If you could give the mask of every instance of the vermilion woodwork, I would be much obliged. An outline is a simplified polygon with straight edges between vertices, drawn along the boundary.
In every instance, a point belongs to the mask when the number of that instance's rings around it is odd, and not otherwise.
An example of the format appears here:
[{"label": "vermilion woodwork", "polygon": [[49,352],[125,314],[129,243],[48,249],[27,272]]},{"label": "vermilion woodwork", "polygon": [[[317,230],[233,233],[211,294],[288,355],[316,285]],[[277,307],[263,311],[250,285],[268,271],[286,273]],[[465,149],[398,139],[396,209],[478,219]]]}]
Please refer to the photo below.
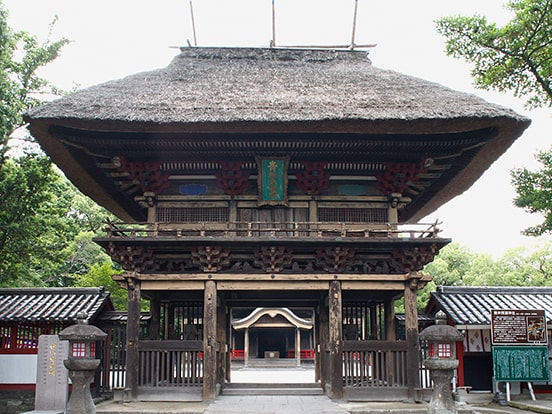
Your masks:
[{"label": "vermilion woodwork", "polygon": [[274,246],[264,247],[260,249],[255,249],[254,251],[255,263],[254,261],[255,266],[260,267],[267,273],[279,273],[286,267],[291,266],[292,260],[292,250],[282,246],[278,247]]},{"label": "vermilion woodwork", "polygon": [[345,271],[349,265],[351,265],[355,255],[355,249],[344,247],[327,247],[329,248],[317,249],[316,254],[317,267],[321,268],[327,272],[332,273],[340,273]]},{"label": "vermilion woodwork", "polygon": [[303,173],[296,173],[297,185],[305,194],[316,195],[329,187],[329,182],[330,174],[324,171],[326,164],[325,162],[315,162],[303,161],[302,163],[305,168]]},{"label": "vermilion woodwork", "polygon": [[130,271],[139,272],[143,271],[154,262],[153,254],[153,250],[141,247],[129,246],[117,246],[111,242],[106,250],[113,260],[120,264],[125,270]]},{"label": "vermilion woodwork", "polygon": [[136,185],[143,193],[149,192],[158,195],[170,186],[168,174],[161,172],[161,163],[157,162],[130,162],[121,157],[121,165],[118,171],[127,174],[126,179],[129,182]]},{"label": "vermilion woodwork", "polygon": [[243,161],[238,161],[234,162],[220,162],[219,164],[223,170],[215,174],[217,181],[217,187],[218,187],[224,190],[225,194],[230,195],[240,195],[249,185],[249,178],[250,174],[241,170],[241,168],[244,163]]},{"label": "vermilion woodwork", "polygon": [[427,264],[433,260],[438,251],[437,246],[433,245],[429,247],[424,246],[398,249],[394,249],[392,252],[392,256],[393,262],[395,262],[402,272],[415,272],[420,270]]},{"label": "vermilion woodwork", "polygon": [[191,252],[193,263],[197,265],[206,273],[215,273],[230,266],[229,256],[230,250],[219,247],[205,246],[197,247],[196,250]]},{"label": "vermilion woodwork", "polygon": [[388,196],[394,193],[401,194],[409,187],[409,182],[414,182],[418,181],[418,174],[422,173],[426,171],[423,162],[415,163],[395,163],[389,162],[385,164],[385,173],[376,175],[376,188]]}]

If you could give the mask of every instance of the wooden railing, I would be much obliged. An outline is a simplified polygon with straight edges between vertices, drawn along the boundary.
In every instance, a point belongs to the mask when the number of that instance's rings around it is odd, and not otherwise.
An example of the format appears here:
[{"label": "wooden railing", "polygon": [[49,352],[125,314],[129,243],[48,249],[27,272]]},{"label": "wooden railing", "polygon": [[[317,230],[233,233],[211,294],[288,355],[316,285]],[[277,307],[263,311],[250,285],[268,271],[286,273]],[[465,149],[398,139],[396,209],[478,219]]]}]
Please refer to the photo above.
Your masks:
[{"label": "wooden railing", "polygon": [[139,368],[140,366],[138,385],[152,387],[189,387],[202,386],[203,382],[203,341],[150,340],[146,341],[139,341],[138,345],[139,361]]},{"label": "wooden railing", "polygon": [[407,345],[405,341],[343,341],[343,376],[344,386],[361,387],[407,387],[406,364],[406,359]]},{"label": "wooden railing", "polygon": [[437,221],[433,223],[378,223],[302,222],[291,223],[281,222],[238,222],[218,223],[212,222],[190,223],[122,223],[108,222],[106,229],[107,236],[112,238],[171,237],[181,238],[192,237],[217,237],[264,238],[370,238],[438,238],[440,231],[438,227],[441,223]]}]

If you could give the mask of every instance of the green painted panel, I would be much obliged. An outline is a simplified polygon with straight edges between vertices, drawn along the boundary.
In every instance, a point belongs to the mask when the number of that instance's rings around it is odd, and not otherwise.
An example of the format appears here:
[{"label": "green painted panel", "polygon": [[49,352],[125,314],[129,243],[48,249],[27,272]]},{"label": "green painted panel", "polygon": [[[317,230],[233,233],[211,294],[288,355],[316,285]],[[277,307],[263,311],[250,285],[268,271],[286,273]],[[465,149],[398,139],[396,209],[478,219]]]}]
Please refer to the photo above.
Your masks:
[{"label": "green painted panel", "polygon": [[495,346],[492,351],[493,353],[493,368],[494,376],[496,381],[516,382],[537,381],[548,381],[550,372],[548,356],[548,348],[544,346]]}]

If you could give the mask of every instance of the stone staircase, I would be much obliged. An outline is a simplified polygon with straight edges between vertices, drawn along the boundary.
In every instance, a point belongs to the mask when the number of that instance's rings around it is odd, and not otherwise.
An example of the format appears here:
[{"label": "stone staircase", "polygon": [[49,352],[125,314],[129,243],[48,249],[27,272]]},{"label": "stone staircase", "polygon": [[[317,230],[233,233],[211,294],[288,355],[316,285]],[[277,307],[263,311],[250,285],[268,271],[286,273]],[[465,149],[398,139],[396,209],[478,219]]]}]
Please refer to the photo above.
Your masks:
[{"label": "stone staircase", "polygon": [[272,395],[321,395],[325,395],[320,385],[315,383],[230,383],[225,385],[222,394],[230,396]]}]

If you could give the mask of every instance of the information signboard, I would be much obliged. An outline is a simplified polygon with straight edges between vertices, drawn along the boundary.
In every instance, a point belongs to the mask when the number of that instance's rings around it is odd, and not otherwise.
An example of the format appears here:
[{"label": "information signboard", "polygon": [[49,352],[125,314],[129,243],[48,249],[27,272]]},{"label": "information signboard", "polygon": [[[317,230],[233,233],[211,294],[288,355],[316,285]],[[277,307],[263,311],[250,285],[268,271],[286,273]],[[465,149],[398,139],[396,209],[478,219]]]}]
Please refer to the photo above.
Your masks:
[{"label": "information signboard", "polygon": [[548,348],[545,346],[534,346],[494,346],[492,351],[493,355],[493,366],[494,376],[496,381],[512,382],[526,382],[535,381],[540,382],[548,381],[550,372],[548,358]]},{"label": "information signboard", "polygon": [[493,345],[543,345],[547,344],[547,332],[545,310],[530,310],[504,309],[502,310],[491,310],[491,331]]}]

